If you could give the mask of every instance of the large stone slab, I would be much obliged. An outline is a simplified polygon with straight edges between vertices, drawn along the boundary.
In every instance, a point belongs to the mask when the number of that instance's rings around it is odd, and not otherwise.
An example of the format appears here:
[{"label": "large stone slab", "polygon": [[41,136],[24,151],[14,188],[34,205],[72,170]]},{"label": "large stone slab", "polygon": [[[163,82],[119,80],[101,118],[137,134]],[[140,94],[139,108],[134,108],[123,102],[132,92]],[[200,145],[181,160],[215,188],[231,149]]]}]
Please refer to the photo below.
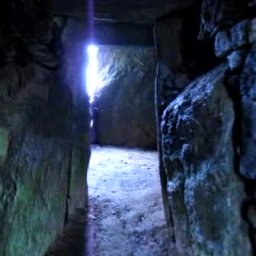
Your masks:
[{"label": "large stone slab", "polygon": [[256,47],[252,48],[247,57],[241,77],[241,81],[240,85],[242,97],[241,98],[241,125],[242,129],[241,144],[241,149],[240,170],[241,174],[250,179],[256,179],[256,159],[255,155],[256,139],[256,101],[255,103],[256,95],[256,65],[255,67],[256,59]]},{"label": "large stone slab", "polygon": [[[63,63],[63,72],[61,72],[60,65],[62,58],[63,43],[60,38],[64,24],[61,19],[54,19],[47,15],[47,11],[42,9],[33,1],[23,1],[21,5],[18,0],[11,3],[0,3],[1,20],[0,29],[0,141],[0,256],[22,256],[27,255],[42,256],[57,234],[61,231],[76,207],[86,206],[86,171],[89,155],[88,139],[89,127],[88,100],[83,84],[76,81],[72,81],[62,74],[69,74],[77,59],[77,55],[81,57],[82,48],[73,55],[73,62],[69,70]],[[77,69],[76,77],[80,76]],[[6,7],[3,13],[2,6]],[[10,17],[16,17],[11,21]]]},{"label": "large stone slab", "polygon": [[[5,127],[9,134],[2,132],[1,137],[8,150],[0,169],[0,211],[2,228],[0,233],[1,243],[0,249],[1,255],[42,255],[55,236],[64,227],[69,181],[69,175],[71,148],[71,132],[68,123],[70,122],[69,109],[72,105],[71,100],[71,95],[60,81],[55,79],[55,72],[47,70],[35,64],[31,63],[18,71],[23,75],[24,89],[20,91],[13,91],[12,98],[0,102],[0,108],[5,112],[1,126]],[[48,97],[44,99],[45,95],[40,93],[40,86],[48,88]],[[3,86],[8,86],[8,76],[5,80],[1,80]],[[38,89],[37,95],[32,94]]]},{"label": "large stone slab", "polygon": [[246,46],[249,42],[249,31],[251,23],[251,21],[249,20],[244,20],[230,28],[230,29],[218,32],[215,39],[215,54],[218,56],[223,56],[228,53],[234,50],[241,48],[242,46]]},{"label": "large stone slab", "polygon": [[256,41],[256,20],[255,18],[253,19],[246,19],[239,22],[233,26],[227,29],[219,31],[216,35],[215,40],[215,54],[219,57],[225,56],[226,55],[236,50],[238,50],[242,48],[245,49],[250,45],[248,44],[254,44]]},{"label": "large stone slab", "polygon": [[[97,19],[117,21],[126,21],[138,23],[147,23],[153,24],[155,19],[158,17],[165,16],[171,12],[175,12],[181,10],[190,6],[196,1],[192,0],[187,0],[183,1],[175,0],[167,1],[169,0],[142,0],[138,1],[134,0],[126,1],[128,0],[107,0],[109,1],[101,0],[90,1],[78,0],[71,1],[67,0],[53,0],[52,3],[52,12],[56,14],[64,14],[69,16],[97,18]],[[89,11],[93,9],[91,9],[90,4],[94,6],[95,13],[93,14]]]},{"label": "large stone slab", "polygon": [[98,45],[103,45],[124,46],[135,46],[154,47],[153,26],[149,24],[142,24],[120,23],[96,23],[94,27],[94,37],[93,42]]},{"label": "large stone slab", "polygon": [[156,148],[156,127],[155,114],[154,91],[155,67],[155,51],[152,49],[130,48],[106,48],[101,48],[99,52],[99,62],[101,66],[99,74],[102,84],[106,86],[101,90],[94,103],[96,142],[101,144],[150,148]]},{"label": "large stone slab", "polygon": [[90,153],[90,128],[89,124],[90,120],[89,105],[89,99],[86,90],[84,72],[87,61],[87,57],[85,53],[85,48],[86,46],[84,34],[85,28],[85,24],[82,20],[68,19],[65,24],[62,35],[63,54],[61,59],[62,63],[61,73],[60,77],[65,81],[66,86],[70,89],[72,96],[72,107],[70,108],[71,116],[72,141],[71,167],[70,174],[68,198],[68,212],[72,214],[77,207],[84,207],[87,197],[87,183],[86,179]]},{"label": "large stone slab", "polygon": [[246,18],[246,14],[248,13],[248,1],[221,0],[203,0],[202,4],[201,19],[201,27],[199,35],[200,39],[204,38],[207,34],[211,36],[215,35],[218,31],[232,26],[237,23]]},{"label": "large stone slab", "polygon": [[233,158],[232,132],[234,119],[234,112],[232,103],[223,84],[222,80],[226,69],[226,65],[221,65],[195,81],[166,108],[162,121],[162,145],[164,165],[167,177],[167,186],[168,198],[172,219],[172,228],[177,255],[206,256],[210,255],[217,256],[231,256],[250,255],[250,249],[247,232],[240,214],[240,208],[244,195],[242,185],[234,173]]}]

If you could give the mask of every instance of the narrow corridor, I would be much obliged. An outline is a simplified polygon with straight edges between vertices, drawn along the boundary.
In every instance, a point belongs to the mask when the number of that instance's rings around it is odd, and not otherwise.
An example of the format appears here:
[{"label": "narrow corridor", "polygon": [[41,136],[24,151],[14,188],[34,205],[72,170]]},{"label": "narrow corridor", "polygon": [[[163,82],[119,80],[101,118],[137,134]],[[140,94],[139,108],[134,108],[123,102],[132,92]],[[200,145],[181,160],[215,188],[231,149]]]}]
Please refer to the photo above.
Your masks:
[{"label": "narrow corridor", "polygon": [[137,149],[128,149],[112,147],[105,147],[93,146],[88,174],[89,204],[89,209],[79,209],[48,251],[45,256],[167,256],[169,243],[163,208],[159,175],[158,170],[158,156],[156,151],[145,151]]}]

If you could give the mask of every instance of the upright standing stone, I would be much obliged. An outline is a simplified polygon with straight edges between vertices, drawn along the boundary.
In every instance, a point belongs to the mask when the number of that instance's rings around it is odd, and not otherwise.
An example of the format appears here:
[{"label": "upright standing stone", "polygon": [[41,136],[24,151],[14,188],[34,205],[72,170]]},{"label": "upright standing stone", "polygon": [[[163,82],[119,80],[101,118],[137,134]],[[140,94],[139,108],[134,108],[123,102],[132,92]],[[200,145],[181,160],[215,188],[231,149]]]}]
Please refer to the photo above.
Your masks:
[{"label": "upright standing stone", "polygon": [[256,47],[252,48],[247,57],[241,77],[241,81],[240,86],[242,95],[241,100],[242,113],[241,118],[242,133],[241,142],[241,150],[240,171],[243,176],[250,179],[256,179],[256,157],[255,153],[256,141],[256,101],[255,103],[256,95]]},{"label": "upright standing stone", "polygon": [[234,172],[233,160],[232,130],[234,119],[233,105],[223,84],[222,79],[226,69],[226,65],[222,65],[207,74],[199,78],[194,82],[168,106],[164,113],[162,123],[162,137],[163,157],[167,179],[168,198],[172,216],[175,241],[176,248],[179,256],[187,255],[192,256],[231,256],[250,255],[250,248],[247,233],[240,215],[240,209],[243,198],[242,186]]}]

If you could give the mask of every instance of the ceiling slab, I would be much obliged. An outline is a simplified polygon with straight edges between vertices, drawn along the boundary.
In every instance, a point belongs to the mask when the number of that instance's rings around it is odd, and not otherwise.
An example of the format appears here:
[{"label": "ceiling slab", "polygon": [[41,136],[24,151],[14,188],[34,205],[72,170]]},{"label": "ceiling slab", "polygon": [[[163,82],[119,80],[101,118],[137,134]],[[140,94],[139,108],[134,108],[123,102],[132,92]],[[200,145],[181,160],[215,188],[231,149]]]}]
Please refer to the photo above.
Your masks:
[{"label": "ceiling slab", "polygon": [[[128,22],[148,24],[152,24],[156,18],[164,16],[170,13],[185,9],[193,5],[196,0],[94,0],[95,13],[93,15],[96,20],[102,20],[120,22]],[[52,12],[56,14],[63,15],[78,17],[83,17],[85,18],[90,16],[88,12],[88,1],[84,0],[53,0]]]},{"label": "ceiling slab", "polygon": [[95,44],[99,45],[126,46],[133,46],[150,47],[154,47],[153,29],[153,25],[142,25],[126,23],[113,23],[109,24],[97,24],[93,27],[95,28],[94,35],[94,40]]}]

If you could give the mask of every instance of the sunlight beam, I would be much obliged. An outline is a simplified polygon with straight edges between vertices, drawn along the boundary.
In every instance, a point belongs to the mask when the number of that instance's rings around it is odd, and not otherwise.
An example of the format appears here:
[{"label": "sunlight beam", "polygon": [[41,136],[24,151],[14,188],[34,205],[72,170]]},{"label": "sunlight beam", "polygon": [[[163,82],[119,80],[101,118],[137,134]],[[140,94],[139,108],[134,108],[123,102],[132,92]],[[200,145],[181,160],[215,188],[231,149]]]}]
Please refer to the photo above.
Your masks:
[{"label": "sunlight beam", "polygon": [[90,103],[92,103],[94,100],[95,95],[99,86],[98,67],[98,57],[97,59],[98,51],[98,47],[92,44],[87,47],[88,64],[86,68],[86,87],[89,98]]}]

